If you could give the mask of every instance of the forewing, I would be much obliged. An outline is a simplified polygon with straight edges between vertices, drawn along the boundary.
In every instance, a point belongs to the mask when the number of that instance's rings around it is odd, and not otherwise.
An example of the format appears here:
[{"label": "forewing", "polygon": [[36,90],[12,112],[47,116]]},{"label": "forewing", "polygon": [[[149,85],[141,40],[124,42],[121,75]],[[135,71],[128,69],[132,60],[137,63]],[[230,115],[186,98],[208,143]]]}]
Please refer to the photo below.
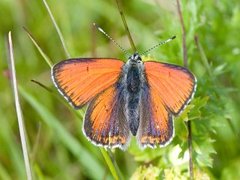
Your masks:
[{"label": "forewing", "polygon": [[53,66],[52,71],[52,78],[55,85],[59,91],[75,108],[79,108],[85,104],[89,101],[99,93],[116,83],[122,70],[123,62],[119,60],[115,59],[93,59],[91,58],[87,59],[83,59],[71,59],[63,61]]},{"label": "forewing", "polygon": [[196,79],[192,73],[187,69],[183,67],[178,66],[169,64],[154,62],[149,61],[151,62],[146,62],[144,63],[145,67],[145,74],[148,84],[149,88],[150,86],[151,91],[153,91],[158,95],[161,100],[164,107],[171,111],[174,115],[178,115],[184,108],[186,104],[188,104],[191,99],[192,98],[196,88]]},{"label": "forewing", "polygon": [[122,149],[126,148],[130,139],[130,131],[127,122],[125,114],[125,107],[124,92],[122,87],[115,85],[104,91],[91,101],[88,107],[85,117],[84,122],[84,126],[83,131],[84,133],[90,141],[97,145],[112,148],[118,147]]},{"label": "forewing", "polygon": [[171,140],[173,136],[174,133],[172,116],[170,112],[165,108],[163,102],[161,98],[158,94],[158,91],[154,88],[149,87],[146,83],[142,89],[142,95],[140,107],[140,124],[139,129],[137,135],[138,142],[140,146],[144,148],[148,146],[153,148],[157,145],[164,146],[168,144]]}]

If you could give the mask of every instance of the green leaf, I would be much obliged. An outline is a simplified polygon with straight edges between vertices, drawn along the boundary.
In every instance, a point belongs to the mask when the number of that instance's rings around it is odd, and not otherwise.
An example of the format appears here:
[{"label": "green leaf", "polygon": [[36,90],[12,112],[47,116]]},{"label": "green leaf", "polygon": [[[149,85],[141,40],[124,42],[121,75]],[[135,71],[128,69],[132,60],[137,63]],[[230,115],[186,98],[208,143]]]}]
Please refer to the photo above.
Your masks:
[{"label": "green leaf", "polygon": [[184,121],[192,120],[201,118],[201,108],[206,106],[207,103],[209,99],[209,97],[208,96],[201,98],[202,97],[198,97],[194,99],[193,100],[190,105],[189,104],[180,116],[179,119],[182,119]]}]

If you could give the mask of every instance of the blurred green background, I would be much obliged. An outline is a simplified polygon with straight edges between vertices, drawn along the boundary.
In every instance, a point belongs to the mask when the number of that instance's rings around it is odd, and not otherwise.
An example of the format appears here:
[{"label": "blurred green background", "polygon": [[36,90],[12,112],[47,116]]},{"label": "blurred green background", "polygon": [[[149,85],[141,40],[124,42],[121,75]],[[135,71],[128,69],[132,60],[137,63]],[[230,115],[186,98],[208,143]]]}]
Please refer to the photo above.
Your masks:
[{"label": "blurred green background", "polygon": [[[183,121],[192,120],[194,173],[196,179],[240,179],[240,115],[239,111],[240,101],[240,0],[229,0],[215,1],[211,0],[195,1],[185,1],[181,2],[182,11],[187,33],[187,45],[190,70],[195,74],[198,80],[198,86],[195,98],[180,117],[175,118],[175,137],[171,144],[164,148],[140,150],[136,144],[136,140],[132,137],[132,142],[127,151],[115,150],[113,154],[116,163],[124,179],[188,179],[188,169],[187,130]],[[17,76],[21,105],[27,133],[32,171],[35,179],[114,179],[99,148],[87,141],[82,132],[82,119],[85,109],[74,111],[57,92],[50,79],[50,68],[22,27],[27,28],[41,48],[54,63],[66,58],[61,42],[43,2],[39,0],[0,0],[0,7],[0,140],[0,179],[26,179],[14,101],[8,69],[6,39],[8,31],[12,31]],[[113,57],[127,60],[123,52],[100,33],[95,30],[92,24],[96,22],[121,45],[132,53],[115,1],[93,0],[64,0],[58,1],[48,0],[49,5],[63,35],[66,45],[71,57]],[[125,15],[133,38],[139,52],[143,52],[157,43],[176,34],[177,39],[150,52],[151,57],[157,60],[182,65],[182,45],[181,28],[177,11],[176,1],[150,0],[126,0],[122,2]],[[30,80],[35,80],[50,88],[50,92]]]}]

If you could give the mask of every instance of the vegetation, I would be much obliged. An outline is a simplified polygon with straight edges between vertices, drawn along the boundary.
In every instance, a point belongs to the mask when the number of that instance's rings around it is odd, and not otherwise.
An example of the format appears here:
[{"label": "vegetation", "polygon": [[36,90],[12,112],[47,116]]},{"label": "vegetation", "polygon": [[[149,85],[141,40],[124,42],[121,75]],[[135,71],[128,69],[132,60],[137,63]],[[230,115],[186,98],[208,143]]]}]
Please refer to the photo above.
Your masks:
[{"label": "vegetation", "polygon": [[[50,67],[46,61],[49,57],[50,62],[56,63],[68,57],[68,51],[71,57],[113,57],[126,60],[124,53],[93,27],[94,21],[98,24],[120,44],[132,53],[130,44],[115,1],[95,1],[73,0],[47,1],[61,32],[66,48],[62,48],[62,43],[43,1],[11,0],[1,0],[0,5],[0,73],[0,179],[26,179],[25,169],[11,83],[11,79],[7,61],[8,57],[6,44],[8,31],[12,31],[15,61],[20,100],[26,131],[32,172],[34,179],[127,179],[185,179],[189,178],[188,161],[189,156],[187,140],[188,134],[185,121],[191,121],[192,129],[193,161],[193,170],[195,179],[240,179],[240,115],[239,111],[240,103],[240,38],[239,34],[240,26],[240,0],[204,1],[181,1],[181,8],[186,31],[186,38],[189,68],[196,76],[198,80],[198,85],[194,100],[179,117],[175,118],[175,137],[170,145],[163,148],[140,150],[134,137],[127,151],[118,150],[110,151],[97,147],[88,142],[82,132],[82,119],[86,108],[77,111],[70,107],[54,88],[50,76]],[[159,42],[175,35],[178,36],[175,40],[150,52],[150,57],[160,61],[183,65],[182,31],[176,1],[146,1],[132,0],[121,2],[129,28],[138,51],[142,52]],[[41,50],[46,56],[41,55]]]}]

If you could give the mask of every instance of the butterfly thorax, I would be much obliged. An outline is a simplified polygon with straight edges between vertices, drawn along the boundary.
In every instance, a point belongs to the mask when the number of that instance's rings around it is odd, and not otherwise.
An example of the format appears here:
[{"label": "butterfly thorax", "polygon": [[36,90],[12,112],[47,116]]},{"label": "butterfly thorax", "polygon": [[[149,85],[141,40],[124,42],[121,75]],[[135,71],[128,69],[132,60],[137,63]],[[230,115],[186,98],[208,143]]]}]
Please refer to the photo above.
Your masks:
[{"label": "butterfly thorax", "polygon": [[126,99],[126,114],[130,129],[133,135],[136,135],[139,125],[139,108],[141,89],[143,80],[142,75],[143,67],[143,63],[141,57],[136,53],[135,52],[128,60],[124,68],[125,73],[125,77],[124,79],[125,83]]}]

